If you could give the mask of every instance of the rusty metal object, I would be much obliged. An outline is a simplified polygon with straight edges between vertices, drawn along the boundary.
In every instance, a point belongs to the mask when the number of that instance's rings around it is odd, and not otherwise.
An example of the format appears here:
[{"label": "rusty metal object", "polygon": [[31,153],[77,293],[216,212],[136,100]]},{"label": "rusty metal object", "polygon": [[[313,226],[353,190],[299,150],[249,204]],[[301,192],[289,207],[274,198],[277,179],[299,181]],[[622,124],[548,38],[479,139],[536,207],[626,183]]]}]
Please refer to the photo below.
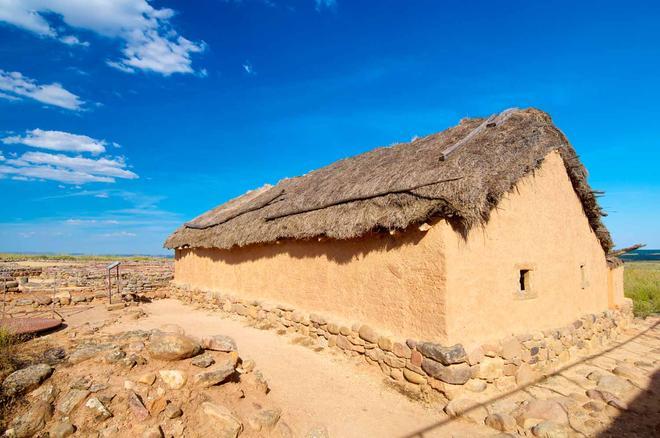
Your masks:
[{"label": "rusty metal object", "polygon": [[49,318],[6,318],[1,320],[0,321],[0,326],[15,335],[30,334],[34,334],[49,330],[60,326],[63,322],[59,319]]},{"label": "rusty metal object", "polygon": [[112,288],[111,273],[112,269],[116,269],[116,274],[117,294],[121,296],[121,289],[120,270],[120,266],[121,262],[117,261],[108,265],[106,268],[108,272],[108,298],[109,304],[112,304]]}]

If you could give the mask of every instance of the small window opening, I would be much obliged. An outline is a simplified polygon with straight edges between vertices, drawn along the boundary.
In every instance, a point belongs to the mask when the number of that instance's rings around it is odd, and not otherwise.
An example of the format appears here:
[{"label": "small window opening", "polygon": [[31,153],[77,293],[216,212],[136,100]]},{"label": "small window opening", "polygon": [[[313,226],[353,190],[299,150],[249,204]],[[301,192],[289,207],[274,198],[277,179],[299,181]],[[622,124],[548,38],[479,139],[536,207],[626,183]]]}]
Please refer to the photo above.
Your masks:
[{"label": "small window opening", "polygon": [[520,290],[521,292],[525,292],[530,290],[530,270],[528,269],[521,269],[519,272],[519,276]]}]

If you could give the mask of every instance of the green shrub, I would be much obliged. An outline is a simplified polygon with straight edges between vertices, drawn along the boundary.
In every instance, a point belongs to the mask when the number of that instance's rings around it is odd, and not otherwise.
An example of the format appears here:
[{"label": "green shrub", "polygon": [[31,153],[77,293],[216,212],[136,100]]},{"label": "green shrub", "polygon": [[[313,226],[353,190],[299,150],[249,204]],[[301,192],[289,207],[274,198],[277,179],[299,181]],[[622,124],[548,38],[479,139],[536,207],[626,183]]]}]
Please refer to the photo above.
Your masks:
[{"label": "green shrub", "polygon": [[656,313],[660,313],[660,263],[656,262],[629,262],[625,263],[624,280],[625,296],[632,299],[634,305],[633,309],[635,316],[644,317]]}]

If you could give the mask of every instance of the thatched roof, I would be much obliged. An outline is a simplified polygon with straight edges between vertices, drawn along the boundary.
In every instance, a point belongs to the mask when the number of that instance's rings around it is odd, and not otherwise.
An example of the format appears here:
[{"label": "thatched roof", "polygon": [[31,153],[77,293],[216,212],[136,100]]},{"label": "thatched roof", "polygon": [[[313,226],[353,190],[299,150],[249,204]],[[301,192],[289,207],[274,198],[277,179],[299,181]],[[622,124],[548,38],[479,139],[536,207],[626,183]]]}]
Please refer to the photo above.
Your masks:
[{"label": "thatched roof", "polygon": [[464,119],[455,127],[414,141],[376,149],[332,164],[299,177],[282,180],[274,186],[268,185],[240,196],[205,213],[180,227],[165,241],[165,247],[207,247],[228,248],[288,239],[308,239],[320,237],[348,239],[374,232],[399,230],[437,218],[446,218],[462,231],[487,221],[491,210],[519,179],[538,168],[549,151],[558,150],[562,157],[573,186],[582,203],[585,213],[605,252],[609,252],[612,246],[610,235],[601,221],[601,210],[586,179],[587,172],[566,138],[553,124],[550,116],[539,110],[531,108],[522,110],[514,109],[486,118]]}]

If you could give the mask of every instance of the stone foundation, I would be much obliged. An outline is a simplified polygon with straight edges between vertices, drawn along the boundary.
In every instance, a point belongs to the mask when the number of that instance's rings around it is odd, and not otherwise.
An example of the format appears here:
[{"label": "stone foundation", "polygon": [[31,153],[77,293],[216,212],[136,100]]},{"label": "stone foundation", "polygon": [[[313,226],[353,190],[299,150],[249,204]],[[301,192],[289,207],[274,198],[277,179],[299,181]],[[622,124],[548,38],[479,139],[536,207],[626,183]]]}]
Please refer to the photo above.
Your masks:
[{"label": "stone foundation", "polygon": [[560,368],[563,364],[596,350],[616,338],[632,318],[632,306],[628,303],[620,308],[583,316],[571,324],[560,328],[513,336],[466,350],[462,345],[444,346],[435,343],[410,339],[400,340],[381,335],[369,326],[357,323],[350,326],[339,324],[316,313],[306,314],[287,306],[255,301],[245,301],[235,297],[173,286],[170,290],[170,296],[185,302],[199,304],[203,307],[243,316],[260,328],[269,328],[307,336],[323,347],[336,348],[351,356],[363,356],[366,362],[377,367],[393,380],[432,388],[445,394],[450,398],[452,389],[464,388],[476,392],[484,391],[487,385],[494,385],[499,390],[508,390],[531,382]]}]

